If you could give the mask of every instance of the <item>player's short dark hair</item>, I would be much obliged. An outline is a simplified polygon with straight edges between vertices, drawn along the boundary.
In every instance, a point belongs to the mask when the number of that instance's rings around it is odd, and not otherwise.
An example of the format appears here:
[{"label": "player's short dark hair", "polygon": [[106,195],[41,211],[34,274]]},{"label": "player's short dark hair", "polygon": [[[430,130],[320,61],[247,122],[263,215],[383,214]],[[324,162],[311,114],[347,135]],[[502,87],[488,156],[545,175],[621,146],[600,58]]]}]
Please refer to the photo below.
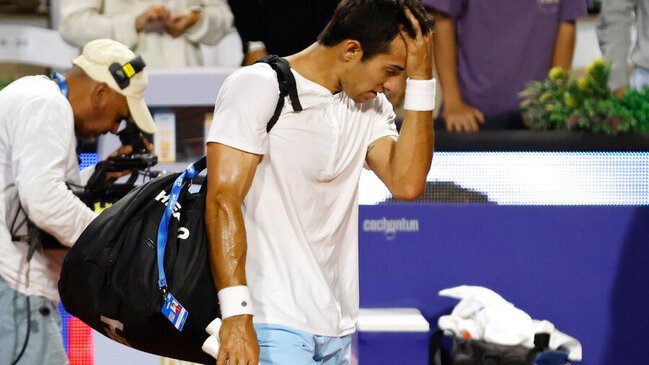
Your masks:
[{"label": "player's short dark hair", "polygon": [[357,40],[361,45],[363,52],[363,61],[379,54],[389,52],[390,44],[399,33],[402,26],[411,37],[415,37],[415,31],[405,13],[403,8],[408,7],[418,21],[424,35],[432,29],[433,23],[419,0],[342,0],[336,9],[330,21],[318,37],[318,42],[325,46],[333,46],[347,39]]}]

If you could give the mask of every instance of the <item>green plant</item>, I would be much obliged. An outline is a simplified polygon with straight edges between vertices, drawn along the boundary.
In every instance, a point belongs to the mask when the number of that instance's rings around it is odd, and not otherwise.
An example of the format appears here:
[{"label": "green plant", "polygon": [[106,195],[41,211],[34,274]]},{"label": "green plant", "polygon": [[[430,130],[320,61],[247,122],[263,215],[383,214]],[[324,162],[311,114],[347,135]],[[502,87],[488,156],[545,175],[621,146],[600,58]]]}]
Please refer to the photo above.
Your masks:
[{"label": "green plant", "polygon": [[630,111],[633,116],[637,121],[636,130],[640,132],[649,132],[649,86],[645,86],[640,90],[630,89],[626,90],[621,101],[623,107]]},{"label": "green plant", "polygon": [[561,129],[565,126],[565,122],[571,114],[572,110],[570,106],[566,104],[566,92],[569,79],[567,74],[559,68],[553,68],[549,73],[549,78],[541,82],[533,82],[529,84],[528,88],[521,93],[524,99],[520,106],[524,113],[524,118],[527,125],[530,129],[538,129],[542,130],[555,129]]},{"label": "green plant", "polygon": [[628,91],[623,99],[618,99],[607,85],[610,72],[610,63],[597,59],[587,67],[585,75],[579,79],[570,79],[567,73],[558,68],[551,69],[546,80],[532,82],[521,94],[524,99],[521,104],[521,109],[527,126],[531,129],[581,130],[612,135],[636,131],[649,131],[649,90],[637,91]]}]

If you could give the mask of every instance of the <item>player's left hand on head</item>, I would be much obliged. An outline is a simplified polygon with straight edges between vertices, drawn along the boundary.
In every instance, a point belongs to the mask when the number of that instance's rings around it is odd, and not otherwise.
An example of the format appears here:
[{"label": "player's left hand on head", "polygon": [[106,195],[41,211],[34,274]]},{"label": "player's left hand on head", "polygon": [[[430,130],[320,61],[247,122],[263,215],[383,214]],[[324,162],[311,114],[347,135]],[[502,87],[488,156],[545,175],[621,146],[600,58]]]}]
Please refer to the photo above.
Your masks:
[{"label": "player's left hand on head", "polygon": [[423,35],[420,23],[409,8],[405,6],[404,11],[406,16],[409,20],[415,32],[414,38],[402,27],[400,33],[406,44],[407,52],[406,73],[408,77],[412,79],[427,80],[432,79],[432,30]]}]

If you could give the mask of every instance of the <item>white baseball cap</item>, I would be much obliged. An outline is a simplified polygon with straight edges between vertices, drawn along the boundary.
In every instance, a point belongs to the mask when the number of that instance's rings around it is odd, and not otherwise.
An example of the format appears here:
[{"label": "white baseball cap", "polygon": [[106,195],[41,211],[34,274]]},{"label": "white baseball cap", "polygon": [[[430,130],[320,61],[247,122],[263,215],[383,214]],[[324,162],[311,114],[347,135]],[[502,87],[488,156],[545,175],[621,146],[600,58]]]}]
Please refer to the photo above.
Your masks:
[{"label": "white baseball cap", "polygon": [[105,83],[112,89],[125,96],[132,119],[143,132],[154,133],[155,129],[154,121],[144,100],[144,95],[148,82],[147,72],[143,70],[144,62],[129,49],[121,43],[107,39],[98,39],[86,44],[81,55],[73,60],[73,64],[79,67],[90,77],[96,81]]}]

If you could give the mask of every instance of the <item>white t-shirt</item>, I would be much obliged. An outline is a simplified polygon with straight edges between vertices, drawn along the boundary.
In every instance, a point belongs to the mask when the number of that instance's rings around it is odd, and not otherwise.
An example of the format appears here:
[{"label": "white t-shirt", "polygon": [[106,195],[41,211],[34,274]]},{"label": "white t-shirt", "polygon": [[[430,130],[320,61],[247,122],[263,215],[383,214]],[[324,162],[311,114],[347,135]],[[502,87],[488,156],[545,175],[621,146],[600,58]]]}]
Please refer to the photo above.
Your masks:
[{"label": "white t-shirt", "polygon": [[328,89],[303,77],[293,70],[303,111],[294,112],[288,96],[277,124],[268,134],[265,126],[273,114],[279,94],[276,73],[266,64],[257,64],[236,71],[224,83],[217,98],[213,121],[207,141],[220,143],[247,152],[264,155],[243,205],[248,247],[247,251],[246,274],[255,307],[254,322],[278,324],[319,335],[330,336],[343,336],[355,330],[359,304],[358,273],[358,183],[370,143],[385,136],[398,137],[392,107],[383,95],[359,105],[343,92],[333,95]]},{"label": "white t-shirt", "polygon": [[[18,224],[24,220],[24,214],[15,215],[19,207],[18,200],[33,222],[66,245],[71,246],[95,216],[67,187],[65,182],[80,184],[72,108],[55,83],[43,76],[28,76],[15,81],[0,92],[0,168],[2,172],[0,183],[0,275],[12,288],[25,294],[43,296],[54,302],[59,300],[57,284],[65,250],[37,250],[28,266],[26,259],[28,245],[23,242],[12,242],[10,228],[14,218]],[[16,235],[23,236],[27,234],[25,224]]]}]

